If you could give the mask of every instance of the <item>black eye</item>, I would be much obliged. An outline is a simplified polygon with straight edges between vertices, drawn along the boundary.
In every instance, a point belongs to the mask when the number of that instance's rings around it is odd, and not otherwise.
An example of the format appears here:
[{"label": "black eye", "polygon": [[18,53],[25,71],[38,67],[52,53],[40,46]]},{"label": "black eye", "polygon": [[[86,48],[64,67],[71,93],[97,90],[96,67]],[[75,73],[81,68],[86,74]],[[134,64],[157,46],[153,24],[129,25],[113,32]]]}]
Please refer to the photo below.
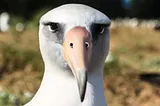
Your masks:
[{"label": "black eye", "polygon": [[44,24],[48,26],[50,31],[55,33],[56,32],[59,30],[59,24],[57,23],[50,22],[48,23]]},{"label": "black eye", "polygon": [[105,25],[97,24],[94,26],[94,32],[98,33],[99,34],[103,34],[106,28],[106,26]]},{"label": "black eye", "polygon": [[99,36],[100,38],[102,34],[103,36],[104,34],[107,30],[110,25],[110,23],[107,24],[107,23],[102,24],[104,23],[100,24],[102,23],[93,23],[91,26],[91,31],[93,39],[93,41],[94,41],[98,40]]}]

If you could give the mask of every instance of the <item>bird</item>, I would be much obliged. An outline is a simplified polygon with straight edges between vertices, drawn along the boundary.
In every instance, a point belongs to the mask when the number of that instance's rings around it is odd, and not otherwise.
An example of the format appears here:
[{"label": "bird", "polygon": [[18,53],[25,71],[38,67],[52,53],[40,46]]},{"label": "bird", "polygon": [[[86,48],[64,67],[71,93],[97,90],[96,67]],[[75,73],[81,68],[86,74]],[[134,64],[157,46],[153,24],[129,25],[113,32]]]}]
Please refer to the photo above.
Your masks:
[{"label": "bird", "polygon": [[33,98],[26,104],[23,106],[107,106],[106,100],[104,95],[103,74],[104,63],[109,51],[110,32],[109,29],[111,22],[109,18],[105,14],[94,8],[84,4],[64,4],[53,9],[44,14],[40,19],[39,24],[39,44],[40,50],[44,64],[44,73],[41,84],[37,92]]}]

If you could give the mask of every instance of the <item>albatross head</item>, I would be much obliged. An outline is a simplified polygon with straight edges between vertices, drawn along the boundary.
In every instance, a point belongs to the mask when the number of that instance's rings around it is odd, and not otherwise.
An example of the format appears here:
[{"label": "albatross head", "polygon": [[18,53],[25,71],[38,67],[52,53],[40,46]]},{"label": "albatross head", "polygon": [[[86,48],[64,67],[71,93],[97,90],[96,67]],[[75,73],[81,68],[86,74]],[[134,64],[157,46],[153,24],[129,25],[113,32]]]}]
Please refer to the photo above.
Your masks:
[{"label": "albatross head", "polygon": [[[84,99],[86,89],[87,79],[88,76],[96,71],[99,71],[98,68],[101,67],[103,68],[105,57],[107,56],[109,48],[109,30],[108,28],[110,24],[110,20],[109,19],[106,15],[99,11],[95,9],[85,5],[79,4],[67,4],[54,9],[48,12],[40,18],[40,24],[39,36],[40,42],[40,48],[45,65],[45,66],[50,67],[55,67],[61,71],[55,73],[63,73],[67,76],[72,76],[77,82],[80,98],[82,102]],[[57,70],[52,70],[55,71]]]}]

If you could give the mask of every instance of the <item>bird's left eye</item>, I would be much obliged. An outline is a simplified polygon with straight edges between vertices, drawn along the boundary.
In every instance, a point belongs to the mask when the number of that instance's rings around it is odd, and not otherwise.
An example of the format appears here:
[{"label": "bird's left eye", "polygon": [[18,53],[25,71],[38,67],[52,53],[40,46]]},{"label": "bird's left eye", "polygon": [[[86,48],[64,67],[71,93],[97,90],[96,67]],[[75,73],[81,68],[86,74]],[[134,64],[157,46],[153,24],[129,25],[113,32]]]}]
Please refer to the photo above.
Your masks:
[{"label": "bird's left eye", "polygon": [[99,34],[103,34],[106,28],[106,26],[105,25],[97,24],[94,26],[94,31]]},{"label": "bird's left eye", "polygon": [[103,26],[101,26],[99,30],[100,35],[101,34],[105,31],[105,27]]}]

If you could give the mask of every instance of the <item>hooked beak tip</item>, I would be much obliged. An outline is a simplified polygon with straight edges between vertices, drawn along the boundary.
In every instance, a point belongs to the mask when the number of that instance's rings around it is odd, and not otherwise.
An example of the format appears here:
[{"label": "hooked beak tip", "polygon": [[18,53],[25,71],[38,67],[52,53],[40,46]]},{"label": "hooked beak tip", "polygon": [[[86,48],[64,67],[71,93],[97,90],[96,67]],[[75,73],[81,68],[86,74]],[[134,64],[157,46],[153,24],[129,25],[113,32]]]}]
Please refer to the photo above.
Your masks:
[{"label": "hooked beak tip", "polygon": [[81,101],[82,103],[84,100],[86,91],[87,81],[87,74],[86,70],[82,70],[78,72],[77,79],[78,87]]}]

